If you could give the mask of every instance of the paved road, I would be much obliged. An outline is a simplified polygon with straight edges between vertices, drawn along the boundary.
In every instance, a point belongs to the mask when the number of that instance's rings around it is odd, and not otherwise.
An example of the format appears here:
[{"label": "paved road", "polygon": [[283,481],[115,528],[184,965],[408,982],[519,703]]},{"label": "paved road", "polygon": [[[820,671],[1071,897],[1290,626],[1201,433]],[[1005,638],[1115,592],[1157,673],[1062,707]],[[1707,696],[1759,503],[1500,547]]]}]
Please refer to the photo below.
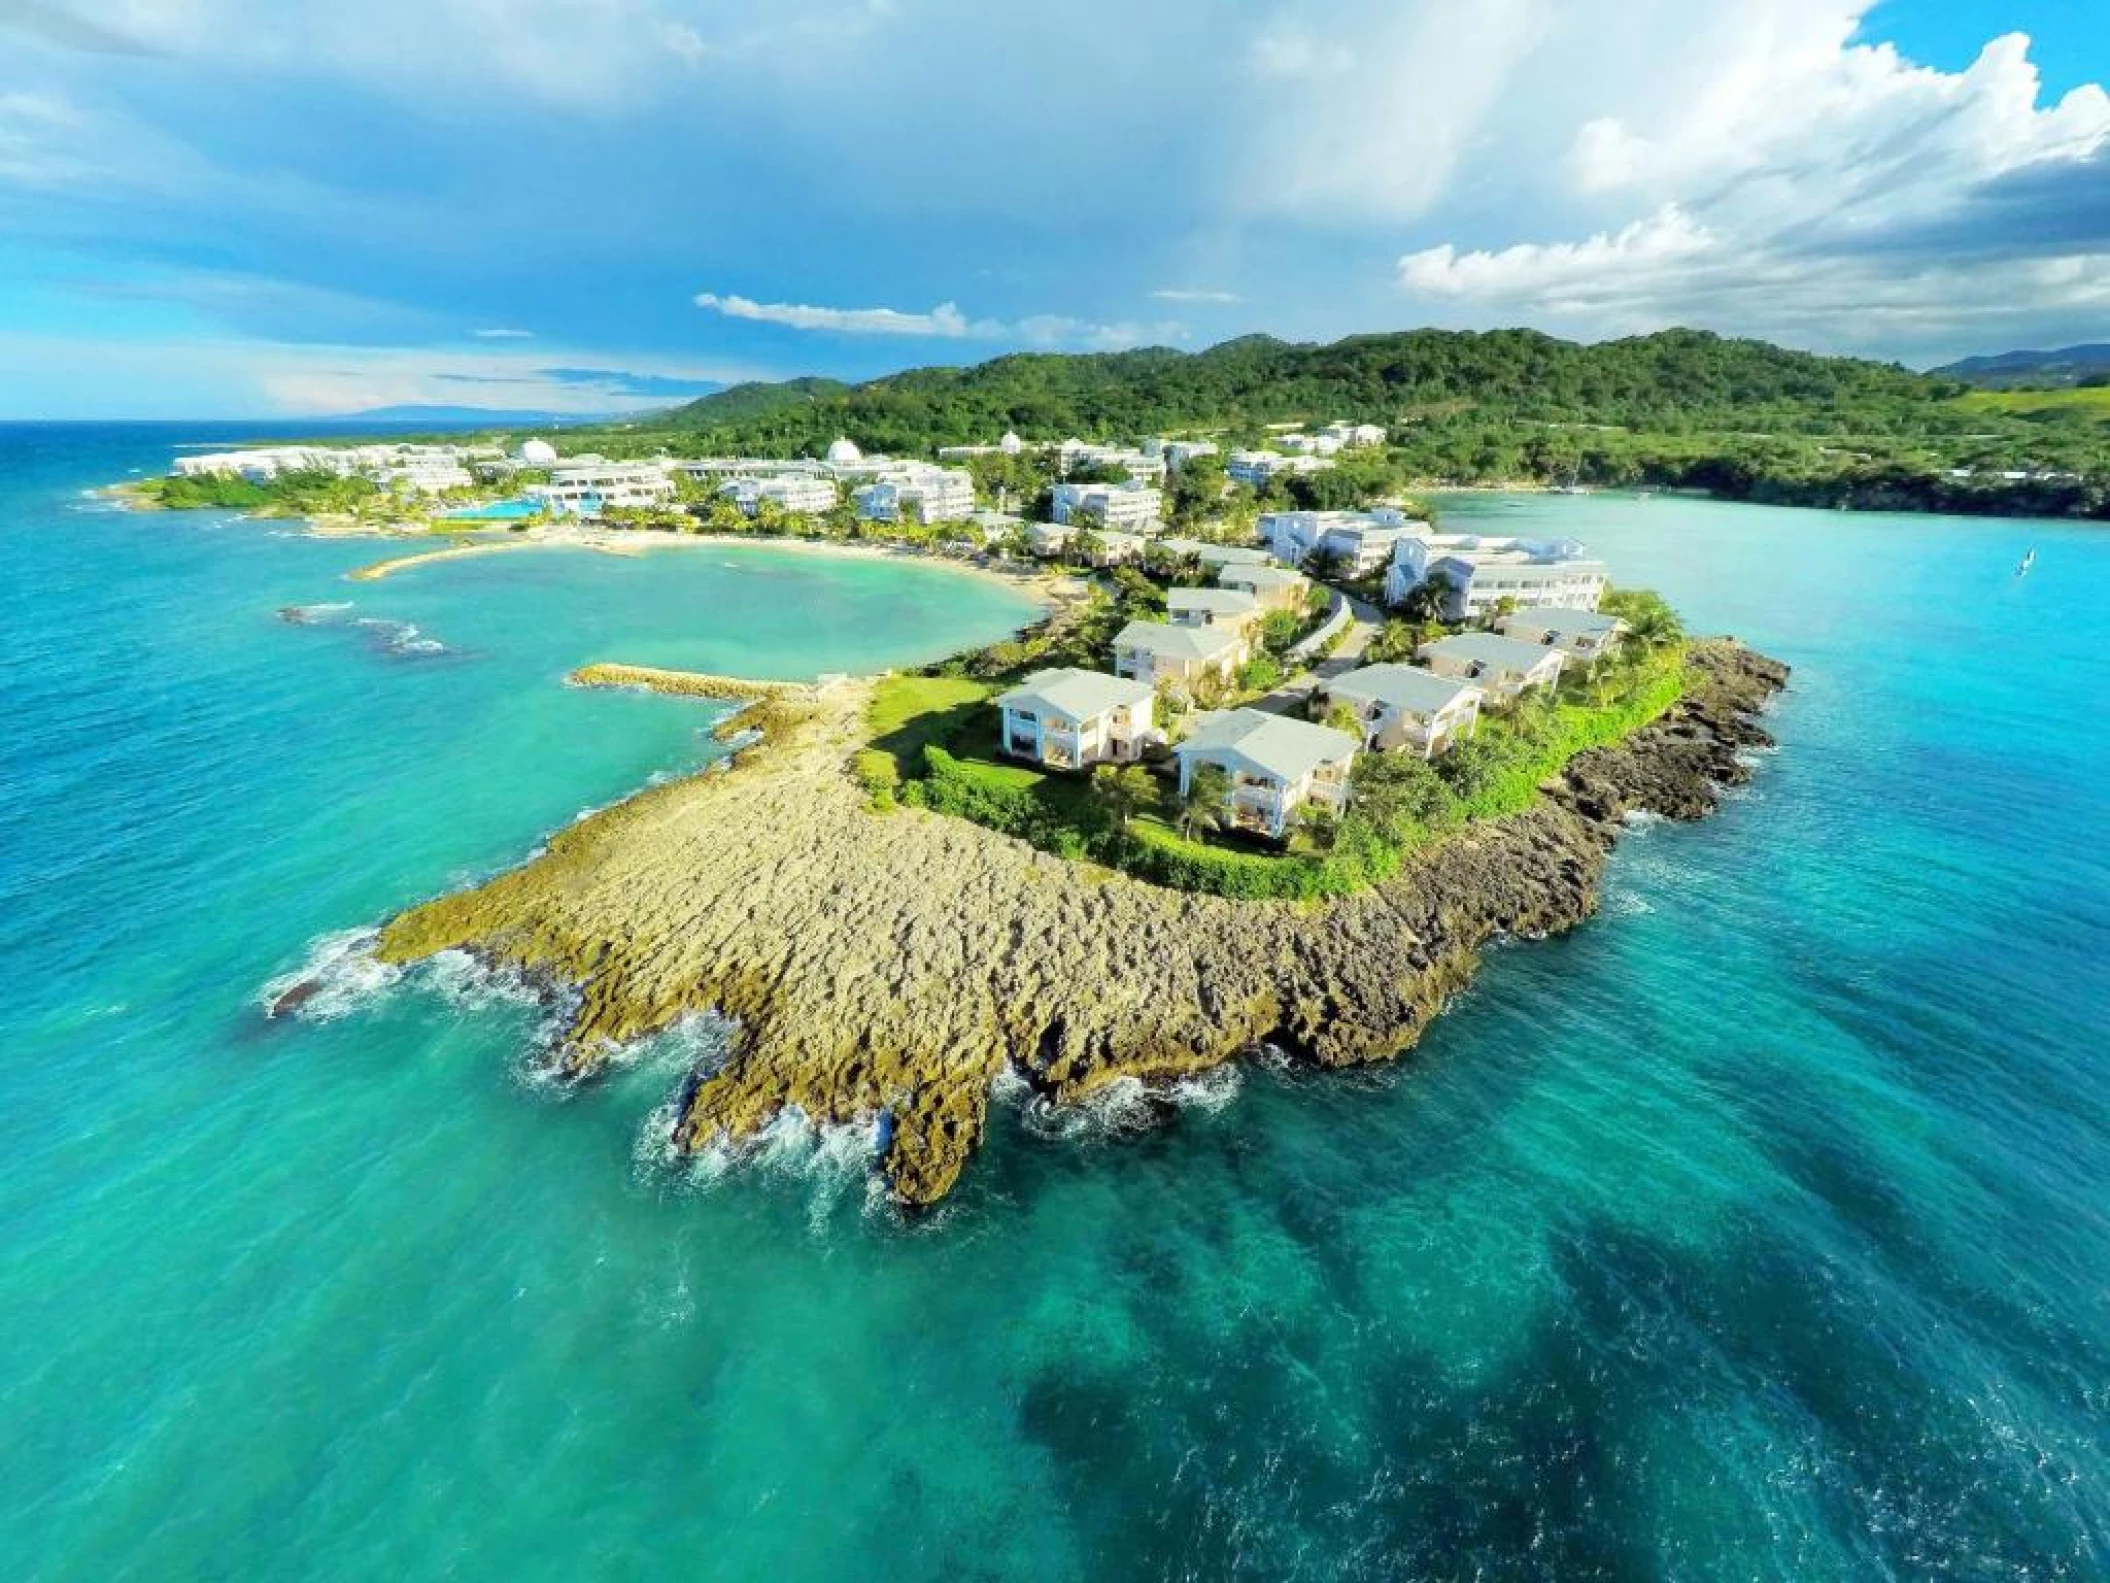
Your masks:
[{"label": "paved road", "polygon": [[1351,624],[1333,654],[1313,668],[1298,672],[1252,706],[1269,712],[1303,718],[1307,712],[1307,699],[1318,681],[1336,676],[1358,667],[1368,646],[1383,624],[1384,614],[1380,608],[1358,597],[1343,594],[1351,609]]}]

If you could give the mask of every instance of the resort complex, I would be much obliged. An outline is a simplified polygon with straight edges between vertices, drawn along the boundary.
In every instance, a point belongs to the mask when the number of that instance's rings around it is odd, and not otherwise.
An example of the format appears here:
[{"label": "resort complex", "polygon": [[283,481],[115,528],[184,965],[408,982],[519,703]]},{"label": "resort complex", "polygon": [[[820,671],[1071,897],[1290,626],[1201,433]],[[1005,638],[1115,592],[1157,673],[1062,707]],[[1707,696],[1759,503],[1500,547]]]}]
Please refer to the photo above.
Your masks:
[{"label": "resort complex", "polygon": [[[1082,783],[1109,766],[1149,777],[1123,796],[1165,811],[1186,837],[1309,846],[1352,806],[1359,757],[1441,760],[1480,738],[1484,724],[1559,693],[1564,677],[1599,675],[1617,657],[1629,623],[1603,610],[1608,571],[1576,541],[1441,532],[1426,507],[1398,497],[1320,508],[1301,484],[1387,442],[1383,426],[1344,420],[1270,429],[1262,441],[1224,450],[1213,437],[1150,436],[1134,442],[1000,438],[936,449],[936,461],[872,454],[844,436],[809,457],[692,456],[627,459],[561,454],[551,442],[284,447],[183,457],[175,475],[194,484],[233,477],[260,488],[307,476],[362,480],[400,512],[430,511],[432,526],[533,532],[538,524],[816,534],[891,542],[1022,571],[1039,564],[1068,569],[1094,615],[1056,662],[1020,667],[978,696],[986,716],[949,741],[972,763],[978,753]],[[1326,490],[1358,493],[1344,470]]]}]

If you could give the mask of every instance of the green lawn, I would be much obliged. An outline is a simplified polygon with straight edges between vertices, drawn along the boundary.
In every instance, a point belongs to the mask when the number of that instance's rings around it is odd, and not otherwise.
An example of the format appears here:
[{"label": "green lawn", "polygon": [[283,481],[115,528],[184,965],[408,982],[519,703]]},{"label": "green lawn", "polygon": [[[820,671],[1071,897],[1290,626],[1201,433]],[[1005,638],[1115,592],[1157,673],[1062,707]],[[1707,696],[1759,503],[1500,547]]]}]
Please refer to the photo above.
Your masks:
[{"label": "green lawn", "polygon": [[953,737],[978,712],[984,709],[994,690],[987,684],[963,677],[896,674],[879,682],[868,715],[872,746],[860,755],[859,769],[868,784],[898,784],[922,774],[924,747]]}]

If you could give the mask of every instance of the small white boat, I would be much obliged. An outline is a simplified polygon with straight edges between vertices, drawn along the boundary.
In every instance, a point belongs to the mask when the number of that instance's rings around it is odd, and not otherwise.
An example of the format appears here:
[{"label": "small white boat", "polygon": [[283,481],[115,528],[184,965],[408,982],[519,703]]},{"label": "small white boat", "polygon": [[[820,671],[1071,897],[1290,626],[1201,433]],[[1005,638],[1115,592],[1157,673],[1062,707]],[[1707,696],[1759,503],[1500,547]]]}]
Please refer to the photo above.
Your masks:
[{"label": "small white boat", "polygon": [[2027,552],[2016,568],[2015,575],[2019,577],[2027,575],[2033,567],[2036,556],[2036,550],[2033,545]]}]

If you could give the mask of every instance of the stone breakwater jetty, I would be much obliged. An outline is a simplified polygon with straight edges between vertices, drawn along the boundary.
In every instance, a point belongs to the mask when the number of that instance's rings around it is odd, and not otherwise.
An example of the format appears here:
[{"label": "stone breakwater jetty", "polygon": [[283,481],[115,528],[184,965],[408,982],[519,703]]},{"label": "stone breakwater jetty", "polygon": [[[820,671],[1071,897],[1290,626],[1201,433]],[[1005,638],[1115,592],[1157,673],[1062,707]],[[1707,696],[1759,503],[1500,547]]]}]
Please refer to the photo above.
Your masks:
[{"label": "stone breakwater jetty", "polygon": [[[1785,667],[1727,641],[1694,646],[1695,685],[1669,713],[1617,746],[1579,754],[1524,813],[1465,827],[1418,855],[1380,888],[1326,904],[1244,902],[1177,893],[1053,857],[979,826],[918,810],[873,813],[848,768],[862,738],[869,683],[763,690],[733,721],[764,734],[732,767],[649,790],[557,834],[541,857],[482,886],[411,909],[385,926],[378,950],[395,963],[455,948],[568,993],[569,1017],[545,1057],[561,1074],[588,1077],[619,1047],[707,1009],[733,1019],[737,1033],[721,1062],[693,1073],[679,1103],[673,1142],[683,1152],[751,1140],[790,1106],[814,1122],[888,1121],[878,1167],[897,1203],[927,1206],[951,1191],[984,1134],[993,1083],[1008,1067],[1057,1105],[1077,1102],[1123,1075],[1159,1082],[1201,1072],[1269,1043],[1324,1068],[1389,1059],[1408,1049],[1474,971],[1480,947],[1498,934],[1538,937],[1571,928],[1595,911],[1604,862],[1631,811],[1695,820],[1749,775],[1743,751],[1770,743],[1755,717],[1788,677]],[[593,666],[593,678],[624,686],[671,674]]]}]

